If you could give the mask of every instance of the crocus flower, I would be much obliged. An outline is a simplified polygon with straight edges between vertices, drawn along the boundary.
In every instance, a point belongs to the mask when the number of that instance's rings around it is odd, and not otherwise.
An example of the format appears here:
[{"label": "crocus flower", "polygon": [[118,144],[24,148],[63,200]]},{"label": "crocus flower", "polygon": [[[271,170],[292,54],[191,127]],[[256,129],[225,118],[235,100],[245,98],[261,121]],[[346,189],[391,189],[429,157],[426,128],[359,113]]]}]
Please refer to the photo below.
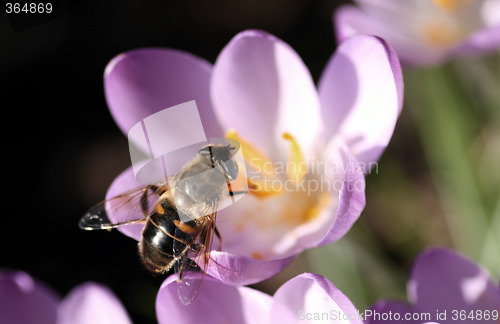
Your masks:
[{"label": "crocus flower", "polygon": [[[422,253],[415,262],[407,288],[409,304],[392,301],[379,301],[371,309],[372,314],[366,317],[367,323],[419,323],[432,321],[443,324],[450,323],[498,323],[500,304],[500,291],[497,284],[492,281],[488,273],[473,262],[465,257],[453,251],[441,248],[431,248]],[[388,320],[391,313],[393,321]]]},{"label": "crocus flower", "polygon": [[173,322],[186,323],[238,323],[242,324],[249,323],[326,323],[362,323],[361,316],[348,298],[330,282],[325,278],[319,275],[308,273],[304,273],[293,278],[281,286],[272,297],[264,293],[247,287],[237,287],[226,285],[209,277],[204,283],[205,287],[196,300],[188,306],[181,305],[177,295],[177,290],[175,282],[177,276],[173,275],[166,279],[161,287],[156,300],[157,319],[160,324]]},{"label": "crocus flower", "polygon": [[[273,36],[261,31],[245,31],[235,36],[222,51],[214,65],[190,54],[170,49],[140,49],[121,54],[110,62],[105,71],[105,94],[112,116],[125,134],[138,122],[158,111],[192,100],[196,101],[207,137],[219,138],[225,136],[238,140],[248,164],[249,179],[259,186],[233,205],[218,212],[217,225],[223,239],[222,251],[212,251],[213,266],[209,265],[208,274],[227,283],[237,285],[254,283],[277,274],[299,253],[305,249],[331,243],[343,236],[358,218],[365,205],[364,184],[364,167],[377,160],[389,142],[402,105],[402,79],[398,58],[385,42],[378,38],[369,36],[355,37],[340,46],[325,68],[317,90],[306,66],[290,46]],[[132,170],[128,169],[116,178],[107,193],[108,198],[137,186]],[[124,233],[140,241],[142,226],[137,224],[119,228]],[[261,185],[269,179],[275,186]],[[325,172],[325,165],[336,168]],[[313,183],[324,187],[310,188]]]},{"label": "crocus flower", "polygon": [[26,273],[19,271],[13,271],[1,270],[0,275],[0,323],[17,324],[106,324],[110,323],[127,324],[131,322],[125,310],[120,302],[109,289],[99,284],[88,282],[74,288],[63,300],[46,285],[34,279]]},{"label": "crocus flower", "polygon": [[376,35],[384,38],[397,52],[403,64],[408,65],[431,65],[438,64],[457,54],[471,54],[482,53],[498,49],[500,45],[500,1],[494,0],[356,0],[358,6],[346,5],[339,8],[334,15],[334,21],[338,40],[341,41],[355,34],[363,34]]}]

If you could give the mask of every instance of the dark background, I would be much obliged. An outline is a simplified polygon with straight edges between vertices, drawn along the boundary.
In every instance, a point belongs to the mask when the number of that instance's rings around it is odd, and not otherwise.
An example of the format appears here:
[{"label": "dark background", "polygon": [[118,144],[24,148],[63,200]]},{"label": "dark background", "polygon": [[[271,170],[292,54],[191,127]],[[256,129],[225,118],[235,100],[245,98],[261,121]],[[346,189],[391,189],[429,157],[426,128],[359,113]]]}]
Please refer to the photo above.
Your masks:
[{"label": "dark background", "polygon": [[78,220],[89,206],[101,200],[113,178],[130,164],[126,139],[114,123],[107,109],[103,89],[103,71],[110,59],[122,52],[141,47],[170,47],[187,51],[213,62],[220,51],[236,33],[249,28],[265,29],[288,43],[301,55],[316,81],[336,45],[331,19],[332,11],[343,1],[311,0],[294,1],[278,0],[146,1],[86,1],[65,1],[62,16],[30,28],[14,32],[10,25],[3,4],[0,16],[0,93],[2,113],[1,136],[3,149],[2,196],[3,221],[0,226],[0,267],[24,270],[52,287],[63,297],[74,286],[90,280],[100,282],[110,287],[122,301],[135,323],[155,323],[154,298],[163,278],[153,278],[141,265],[136,254],[136,242],[116,232],[85,232],[77,229]]}]

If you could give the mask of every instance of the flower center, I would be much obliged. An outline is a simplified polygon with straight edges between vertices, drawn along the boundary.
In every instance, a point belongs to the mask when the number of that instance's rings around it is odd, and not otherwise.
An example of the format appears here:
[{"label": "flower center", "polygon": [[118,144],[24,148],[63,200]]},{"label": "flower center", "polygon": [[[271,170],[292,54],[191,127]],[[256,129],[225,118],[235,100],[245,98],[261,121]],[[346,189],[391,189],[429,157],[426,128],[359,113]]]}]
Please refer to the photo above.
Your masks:
[{"label": "flower center", "polygon": [[286,174],[287,178],[296,185],[300,184],[307,173],[307,166],[302,152],[298,143],[292,135],[287,132],[282,134],[282,138],[288,142],[289,146],[289,160],[286,164],[280,163],[274,163],[263,153],[257,148],[249,142],[241,138],[235,130],[229,130],[226,134],[227,138],[236,140],[240,143],[245,160],[254,172],[247,177],[250,192],[255,195],[262,198],[283,193],[286,189],[284,185],[286,179],[282,176]]},{"label": "flower center", "polygon": [[236,140],[240,143],[244,158],[247,165],[247,179],[250,190],[245,202],[240,206],[238,219],[234,221],[234,230],[243,236],[252,231],[256,244],[252,245],[252,250],[244,254],[257,258],[267,258],[274,255],[285,255],[291,250],[298,239],[311,231],[325,221],[319,216],[324,209],[332,203],[332,194],[326,186],[322,185],[323,175],[307,165],[305,157],[297,140],[288,131],[282,134],[283,143],[288,146],[288,159],[284,162],[277,161],[273,162],[260,150],[251,143],[240,137],[235,130],[231,130],[226,133],[226,137]]},{"label": "flower center", "polygon": [[473,28],[468,18],[474,13],[472,6],[475,0],[432,0],[432,3],[435,9],[432,13],[429,13],[430,17],[426,17],[422,25],[420,33],[425,42],[436,47],[448,47],[457,43],[467,35]]},{"label": "flower center", "polygon": [[464,37],[460,32],[456,26],[454,26],[447,22],[441,21],[430,21],[424,24],[422,32],[424,40],[431,45],[438,47],[445,47],[456,43]]}]

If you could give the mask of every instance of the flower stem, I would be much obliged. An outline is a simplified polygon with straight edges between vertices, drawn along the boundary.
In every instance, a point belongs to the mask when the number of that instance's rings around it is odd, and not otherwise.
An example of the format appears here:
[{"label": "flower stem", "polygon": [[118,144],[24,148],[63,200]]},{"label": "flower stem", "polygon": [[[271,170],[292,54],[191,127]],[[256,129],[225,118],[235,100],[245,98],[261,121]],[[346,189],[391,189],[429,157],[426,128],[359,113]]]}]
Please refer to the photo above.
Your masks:
[{"label": "flower stem", "polygon": [[[474,119],[467,101],[450,77],[450,71],[446,68],[415,71],[406,74],[407,84],[407,98],[408,107],[417,127],[438,193],[442,208],[455,246],[460,250],[477,260],[481,255],[484,236],[488,229],[489,223],[489,217],[482,200],[480,190],[471,163],[468,150],[473,137]],[[493,266],[485,259],[487,268]]]}]

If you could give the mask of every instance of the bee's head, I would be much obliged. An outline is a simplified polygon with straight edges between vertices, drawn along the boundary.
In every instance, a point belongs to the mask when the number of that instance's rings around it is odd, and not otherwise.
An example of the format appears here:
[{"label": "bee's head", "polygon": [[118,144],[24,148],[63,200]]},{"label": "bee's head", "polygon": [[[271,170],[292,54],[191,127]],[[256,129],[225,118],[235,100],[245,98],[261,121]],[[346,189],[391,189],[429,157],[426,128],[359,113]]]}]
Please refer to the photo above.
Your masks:
[{"label": "bee's head", "polygon": [[208,158],[209,158],[215,167],[220,166],[229,180],[234,180],[238,177],[239,169],[237,163],[231,158],[234,154],[235,147],[229,145],[225,145],[219,144],[215,145],[209,144],[211,145],[204,146],[199,152],[199,154]]}]

